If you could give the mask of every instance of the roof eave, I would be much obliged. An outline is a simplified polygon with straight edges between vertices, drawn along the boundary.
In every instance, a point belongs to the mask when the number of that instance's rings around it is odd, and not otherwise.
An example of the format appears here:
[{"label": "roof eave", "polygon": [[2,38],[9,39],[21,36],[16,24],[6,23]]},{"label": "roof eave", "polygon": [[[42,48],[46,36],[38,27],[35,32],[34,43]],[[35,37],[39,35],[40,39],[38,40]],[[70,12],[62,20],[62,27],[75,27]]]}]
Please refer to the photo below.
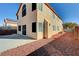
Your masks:
[{"label": "roof eave", "polygon": [[45,5],[47,5],[56,15],[57,16],[62,20],[60,17],[55,11],[49,4],[50,3],[45,3]]},{"label": "roof eave", "polygon": [[[48,9],[49,7],[56,15],[57,16],[61,19],[62,20],[59,15],[57,15],[57,14],[53,8],[48,4],[50,3],[44,3],[47,7],[48,5]],[[17,17],[19,11],[22,4],[21,2],[18,10],[16,14]]]},{"label": "roof eave", "polygon": [[17,17],[19,11],[22,4],[21,2],[18,10],[16,14]]}]

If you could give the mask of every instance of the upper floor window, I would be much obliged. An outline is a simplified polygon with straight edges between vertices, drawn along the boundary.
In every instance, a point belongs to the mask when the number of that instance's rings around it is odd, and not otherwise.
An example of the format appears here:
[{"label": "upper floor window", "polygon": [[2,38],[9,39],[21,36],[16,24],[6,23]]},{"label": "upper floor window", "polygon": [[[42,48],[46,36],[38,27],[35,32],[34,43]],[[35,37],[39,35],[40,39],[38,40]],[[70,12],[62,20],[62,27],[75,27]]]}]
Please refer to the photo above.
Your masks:
[{"label": "upper floor window", "polygon": [[55,19],[55,15],[54,14],[52,15],[53,19]]},{"label": "upper floor window", "polygon": [[41,10],[42,12],[43,8],[43,4],[41,2],[38,7],[40,11]]},{"label": "upper floor window", "polygon": [[18,17],[17,15],[17,19],[18,21]]},{"label": "upper floor window", "polygon": [[32,3],[32,11],[36,10],[36,3]]},{"label": "upper floor window", "polygon": [[24,4],[22,8],[22,17],[26,15],[26,5]]}]

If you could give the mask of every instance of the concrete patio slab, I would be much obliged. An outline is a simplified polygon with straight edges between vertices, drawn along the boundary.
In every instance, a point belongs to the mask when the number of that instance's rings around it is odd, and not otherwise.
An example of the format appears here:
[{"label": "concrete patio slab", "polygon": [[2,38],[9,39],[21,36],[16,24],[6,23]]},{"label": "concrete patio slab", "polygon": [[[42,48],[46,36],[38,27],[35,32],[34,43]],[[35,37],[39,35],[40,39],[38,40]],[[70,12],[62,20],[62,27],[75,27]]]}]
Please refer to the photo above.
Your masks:
[{"label": "concrete patio slab", "polygon": [[35,41],[37,40],[25,39],[27,40],[23,39],[15,39],[17,40],[13,39],[0,39],[0,52],[6,51],[6,50],[18,47],[19,46],[30,43]]}]

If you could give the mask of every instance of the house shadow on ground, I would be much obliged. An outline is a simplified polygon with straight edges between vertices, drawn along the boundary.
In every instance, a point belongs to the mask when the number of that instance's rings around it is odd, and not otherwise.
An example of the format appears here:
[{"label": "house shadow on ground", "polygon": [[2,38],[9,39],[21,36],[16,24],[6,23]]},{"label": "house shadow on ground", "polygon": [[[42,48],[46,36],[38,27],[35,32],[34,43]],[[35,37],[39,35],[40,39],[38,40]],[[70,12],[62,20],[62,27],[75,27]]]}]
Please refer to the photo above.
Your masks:
[{"label": "house shadow on ground", "polygon": [[9,35],[0,35],[0,39],[31,39],[29,40],[34,39],[25,35],[13,34]]}]

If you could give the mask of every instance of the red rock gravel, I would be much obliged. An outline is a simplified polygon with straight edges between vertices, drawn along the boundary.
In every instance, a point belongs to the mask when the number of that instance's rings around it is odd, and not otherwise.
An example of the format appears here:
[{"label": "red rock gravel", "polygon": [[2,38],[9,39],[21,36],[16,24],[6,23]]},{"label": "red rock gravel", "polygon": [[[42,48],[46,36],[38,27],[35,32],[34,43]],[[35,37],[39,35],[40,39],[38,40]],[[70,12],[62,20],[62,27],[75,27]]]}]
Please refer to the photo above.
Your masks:
[{"label": "red rock gravel", "polygon": [[[55,38],[58,39],[51,42],[37,50],[30,54],[28,55],[35,56],[52,56],[50,55],[55,56],[64,56],[62,55],[67,56],[79,56],[79,40],[76,40],[72,37],[74,37],[73,34],[74,33],[66,33],[66,34],[60,37]],[[52,39],[53,39],[53,38],[52,37]]]}]

